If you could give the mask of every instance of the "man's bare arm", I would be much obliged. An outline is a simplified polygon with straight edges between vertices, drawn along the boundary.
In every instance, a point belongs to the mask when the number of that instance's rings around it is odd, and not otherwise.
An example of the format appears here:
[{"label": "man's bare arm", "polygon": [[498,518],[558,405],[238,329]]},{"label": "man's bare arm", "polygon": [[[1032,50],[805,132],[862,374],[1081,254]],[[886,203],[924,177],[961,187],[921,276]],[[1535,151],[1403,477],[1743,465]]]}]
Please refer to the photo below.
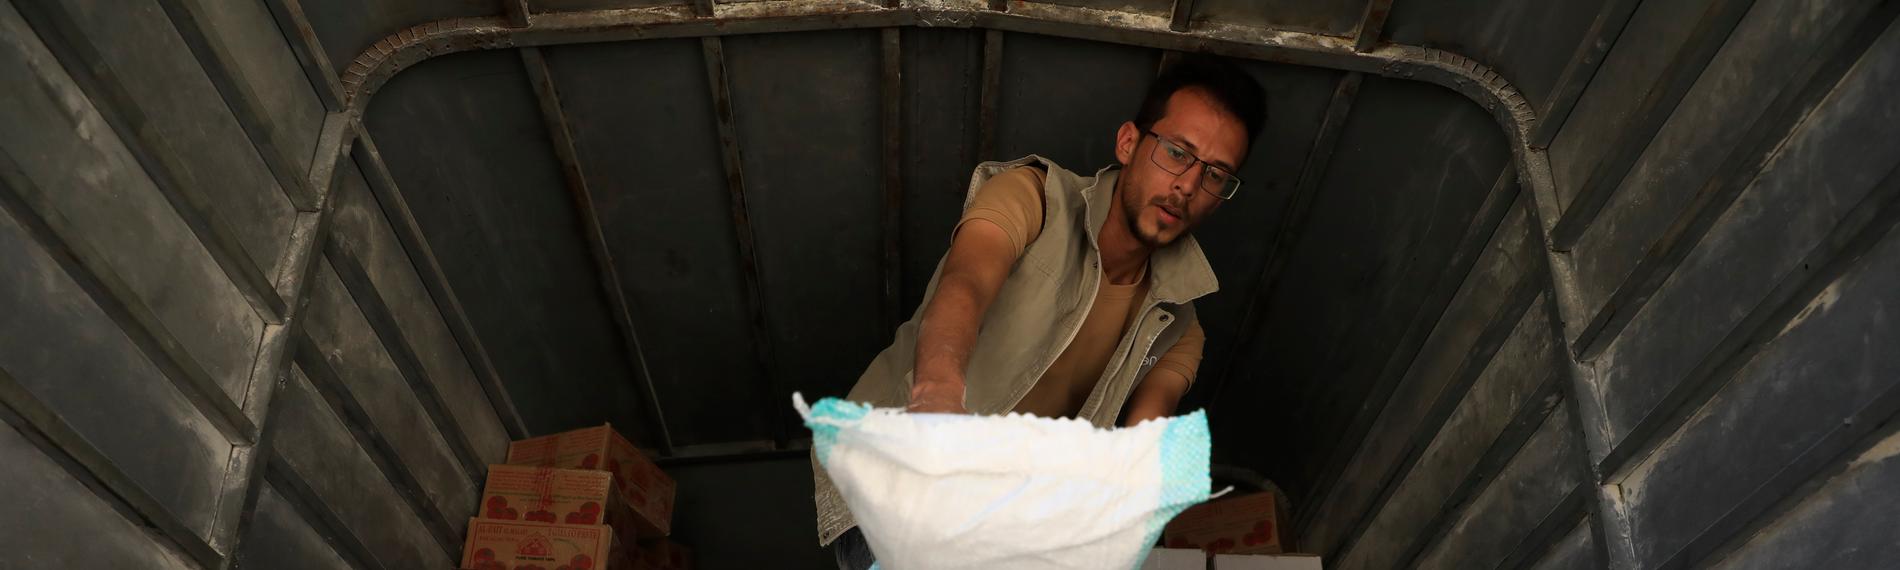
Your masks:
[{"label": "man's bare arm", "polygon": [[1164,417],[1172,415],[1190,384],[1189,380],[1172,369],[1156,368],[1151,370],[1144,380],[1139,383],[1128,401],[1126,418],[1124,426],[1133,426],[1145,420]]},{"label": "man's bare arm", "polygon": [[965,367],[986,313],[1008,276],[1015,262],[1011,240],[1003,228],[987,220],[973,219],[963,224],[954,237],[933,297],[929,299],[919,328],[915,368],[908,409],[915,412],[964,413]]}]

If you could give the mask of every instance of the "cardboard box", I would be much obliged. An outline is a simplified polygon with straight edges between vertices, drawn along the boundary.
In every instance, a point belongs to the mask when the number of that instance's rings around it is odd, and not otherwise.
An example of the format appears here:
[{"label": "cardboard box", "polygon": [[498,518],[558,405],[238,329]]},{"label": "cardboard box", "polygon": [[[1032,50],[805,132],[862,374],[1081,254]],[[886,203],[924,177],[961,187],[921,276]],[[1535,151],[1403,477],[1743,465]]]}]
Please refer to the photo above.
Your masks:
[{"label": "cardboard box", "polygon": [[1203,551],[1196,549],[1182,549],[1157,547],[1150,550],[1149,554],[1140,567],[1140,570],[1208,570],[1208,555]]},{"label": "cardboard box", "polygon": [[661,537],[669,534],[676,483],[608,424],[604,425],[522,440],[510,443],[507,464],[607,471],[613,474],[616,489],[635,515],[634,534],[640,537]]},{"label": "cardboard box", "polygon": [[634,562],[636,570],[688,570],[692,568],[690,551],[681,545],[665,539],[641,542]]},{"label": "cardboard box", "polygon": [[1213,556],[1212,570],[1322,570],[1321,558],[1317,555],[1306,554],[1258,555],[1242,555],[1222,554]]},{"label": "cardboard box", "polygon": [[604,471],[509,465],[490,465],[477,518],[567,524],[607,524],[626,536],[635,535],[639,520],[613,485],[613,474]]},{"label": "cardboard box", "polygon": [[630,560],[616,545],[612,529],[604,525],[570,525],[476,519],[470,521],[460,567],[472,570],[632,570]]},{"label": "cardboard box", "polygon": [[1164,529],[1164,545],[1170,548],[1198,548],[1210,554],[1276,554],[1284,552],[1285,541],[1280,523],[1286,515],[1286,505],[1279,494],[1269,491],[1220,499],[1192,507],[1175,517]]}]

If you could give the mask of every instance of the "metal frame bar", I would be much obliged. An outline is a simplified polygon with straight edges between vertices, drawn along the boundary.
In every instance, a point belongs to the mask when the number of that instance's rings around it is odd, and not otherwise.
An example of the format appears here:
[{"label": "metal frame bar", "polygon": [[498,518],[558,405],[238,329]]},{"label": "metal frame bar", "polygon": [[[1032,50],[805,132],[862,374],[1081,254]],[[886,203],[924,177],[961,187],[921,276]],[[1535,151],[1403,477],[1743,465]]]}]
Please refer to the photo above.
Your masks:
[{"label": "metal frame bar", "polygon": [[1843,20],[1845,32],[1825,35],[1825,44],[1791,74],[1776,98],[1756,117],[1720,165],[1670,225],[1645,251],[1643,257],[1579,332],[1572,350],[1586,360],[1593,358],[1613,341],[1654,295],[1736,199],[1747,189],[1777,154],[1781,144],[1798,129],[1809,112],[1818,106],[1895,18],[1900,9],[1894,3],[1862,3],[1860,12]]},{"label": "metal frame bar", "polygon": [[[1419,304],[1402,337],[1383,366],[1369,396],[1347,425],[1348,430],[1334,447],[1322,472],[1302,501],[1302,505],[1317,505],[1331,490],[1333,484],[1347,468],[1354,453],[1369,434],[1387,402],[1411,370],[1419,353],[1448,310],[1451,301],[1469,280],[1479,258],[1498,237],[1503,222],[1512,209],[1528,207],[1508,166],[1500,174],[1492,189],[1478,209],[1456,247],[1453,256],[1439,272],[1426,299]],[[1302,508],[1299,524],[1308,523],[1320,510],[1316,508]],[[1353,446],[1345,446],[1344,442],[1355,442]]]},{"label": "metal frame bar", "polygon": [[500,0],[504,16],[512,27],[528,27],[531,22],[531,10],[527,0]]},{"label": "metal frame bar", "polygon": [[208,198],[197,187],[181,182],[178,173],[182,169],[180,154],[173,149],[167,139],[150,124],[138,102],[80,28],[69,7],[57,2],[48,3],[26,2],[18,8],[83,93],[95,103],[94,108],[115,133],[158,190],[229,281],[265,323],[282,323],[284,301],[276,296],[262,271],[250,260],[237,237],[232,234]]},{"label": "metal frame bar", "polygon": [[262,0],[268,7],[302,67],[306,77],[327,111],[335,112],[346,109],[345,94],[335,69],[301,6],[301,0]]},{"label": "metal frame bar", "polygon": [[449,558],[454,559],[462,542],[456,537],[450,520],[427,495],[420,481],[365,409],[355,395],[330,365],[322,348],[306,333],[296,335],[295,364],[305,375],[323,402],[344,424],[358,445],[392,484],[407,506],[430,533]]},{"label": "metal frame bar", "polygon": [[1593,80],[1611,48],[1617,41],[1642,0],[1607,0],[1597,14],[1587,32],[1563,70],[1556,84],[1542,106],[1543,119],[1532,133],[1530,144],[1539,148],[1546,148],[1556,136],[1579,100],[1588,84]]},{"label": "metal frame bar", "polygon": [[981,83],[979,88],[977,158],[978,162],[996,159],[998,114],[1000,109],[1004,41],[1003,32],[996,30],[985,30],[981,56]]},{"label": "metal frame bar", "polygon": [[1304,233],[1311,207],[1338,144],[1364,78],[1363,73],[1349,72],[1341,77],[1335,87],[1320,126],[1303,164],[1287,207],[1268,247],[1268,255],[1261,261],[1254,294],[1249,296],[1243,310],[1239,332],[1224,353],[1229,355],[1211,388],[1210,401],[1218,400],[1229,382],[1237,355],[1251,345],[1270,309],[1267,301],[1278,286],[1280,277],[1298,240]]},{"label": "metal frame bar", "polygon": [[235,62],[232,48],[210,28],[203,15],[208,11],[201,0],[161,0],[160,4],[167,13],[177,31],[246,134],[259,156],[273,175],[281,189],[299,211],[315,211],[318,193],[308,186],[303,170],[304,166],[277,141],[277,125],[270,113],[265,110],[254,89]]},{"label": "metal frame bar", "polygon": [[[1349,40],[1320,34],[1244,25],[1206,26],[1187,34],[1169,30],[1165,19],[1104,19],[1096,10],[1026,2],[1005,12],[957,4],[913,5],[903,8],[812,0],[765,0],[720,6],[719,18],[702,17],[675,6],[537,14],[535,26],[509,29],[500,18],[469,18],[426,23],[392,35],[357,57],[344,81],[350,108],[359,110],[391,76],[424,59],[468,50],[664,38],[699,37],[707,40],[728,35],[925,25],[1032,33],[1145,47],[1204,52],[1233,57],[1346,70],[1424,81],[1450,88],[1492,112],[1509,141],[1524,185],[1538,194],[1554,194],[1545,150],[1527,144],[1537,123],[1535,112],[1517,89],[1492,70],[1467,57],[1437,49],[1388,43],[1360,53]],[[1565,314],[1575,313],[1566,298]]]},{"label": "metal frame bar", "polygon": [[1194,0],[1174,0],[1170,18],[1169,29],[1176,32],[1186,32],[1190,31],[1194,5]]},{"label": "metal frame bar", "polygon": [[364,127],[358,122],[352,124],[357,142],[351,154],[382,211],[464,355],[471,364],[487,397],[511,438],[518,439],[527,437],[529,432],[496,368],[434,254],[412,212]]},{"label": "metal frame bar", "polygon": [[257,428],[228,397],[222,388],[164,325],[155,313],[132,289],[92,246],[83,240],[69,238],[81,234],[50,202],[45,191],[27,177],[9,153],[0,149],[0,207],[10,212],[46,252],[87,295],[103,313],[123,330],[127,338],[232,445],[247,445],[255,440]]},{"label": "metal frame bar", "polygon": [[225,568],[232,566],[250,525],[271,449],[274,428],[267,418],[291,357],[291,337],[301,333],[296,324],[308,302],[308,284],[313,281],[322,244],[331,224],[330,200],[337,181],[335,175],[338,165],[347,158],[354,139],[349,117],[341,113],[331,113],[326,117],[316,156],[329,158],[313,164],[307,179],[311,187],[320,189],[316,211],[300,213],[276,276],[278,295],[290,300],[284,324],[267,326],[256,360],[242,409],[261,430],[256,445],[235,448],[225,474],[218,522],[211,538],[212,547],[227,553]]},{"label": "metal frame bar", "polygon": [[1363,13],[1354,36],[1354,49],[1359,52],[1368,52],[1378,45],[1395,0],[1369,0]]},{"label": "metal frame bar", "polygon": [[788,426],[790,407],[783,405],[790,397],[776,361],[759,262],[754,231],[746,198],[742,156],[721,37],[702,37],[701,41],[704,63],[713,104],[728,195],[730,214],[739,248],[740,262],[755,348],[755,356],[772,398],[765,399],[775,441],[781,448],[788,444],[791,436]]},{"label": "metal frame bar", "polygon": [[615,315],[615,322],[632,369],[638,372],[635,382],[644,403],[651,411],[662,454],[671,454],[674,444],[634,321],[629,301],[601,223],[577,150],[578,143],[572,134],[549,65],[539,48],[527,47],[519,50],[531,87],[535,93],[554,153],[562,168],[563,180],[574,203],[582,234],[593,260],[602,294]]},{"label": "metal frame bar", "polygon": [[904,237],[902,221],[903,201],[903,142],[902,99],[903,95],[901,31],[897,28],[880,29],[880,135],[882,139],[880,179],[882,190],[881,218],[883,293],[882,305],[883,325],[878,332],[880,339],[894,330],[903,319],[901,304],[903,289],[902,272],[903,268],[902,247]]},{"label": "metal frame bar", "polygon": [[1707,66],[1726,43],[1727,39],[1756,0],[1714,0],[1661,73],[1659,82],[1646,91],[1644,97],[1623,125],[1607,155],[1597,161],[1565,209],[1551,235],[1553,246],[1560,251],[1570,251],[1616,192],[1658,133],[1702,75]]}]

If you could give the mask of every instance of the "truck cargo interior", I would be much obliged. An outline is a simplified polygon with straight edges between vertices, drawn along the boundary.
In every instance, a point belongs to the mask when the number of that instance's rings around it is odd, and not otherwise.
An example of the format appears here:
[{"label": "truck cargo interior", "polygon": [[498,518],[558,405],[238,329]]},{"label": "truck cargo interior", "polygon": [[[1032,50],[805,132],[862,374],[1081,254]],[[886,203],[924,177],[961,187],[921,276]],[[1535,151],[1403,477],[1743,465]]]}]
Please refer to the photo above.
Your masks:
[{"label": "truck cargo interior", "polygon": [[690,565],[638,559],[649,568],[837,568],[814,528],[812,438],[790,401],[843,395],[923,301],[980,162],[1039,155],[1085,176],[1116,162],[1114,138],[1160,70],[1186,57],[1229,57],[1266,89],[1270,117],[1241,168],[1239,193],[1193,232],[1220,285],[1194,304],[1207,339],[1202,364],[1178,411],[1207,410],[1215,486],[1278,493],[1284,546],[1341,570],[1400,568],[1895,568],[1900,560],[1900,233],[1900,1],[1857,0],[0,0],[0,435],[0,568],[458,568],[493,464],[510,463],[510,442],[610,423],[673,484],[669,544],[690,553]]}]

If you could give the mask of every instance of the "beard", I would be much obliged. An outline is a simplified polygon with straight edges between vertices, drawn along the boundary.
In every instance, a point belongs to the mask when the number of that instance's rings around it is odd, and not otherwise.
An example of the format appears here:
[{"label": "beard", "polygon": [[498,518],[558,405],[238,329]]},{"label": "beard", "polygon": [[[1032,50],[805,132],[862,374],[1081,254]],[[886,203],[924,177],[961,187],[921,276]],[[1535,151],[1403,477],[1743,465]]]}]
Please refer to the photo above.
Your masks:
[{"label": "beard", "polygon": [[1145,231],[1140,222],[1144,206],[1166,206],[1182,214],[1177,224],[1183,228],[1180,233],[1184,234],[1190,223],[1187,203],[1175,203],[1167,199],[1167,195],[1158,196],[1142,204],[1127,187],[1128,179],[1124,177],[1118,181],[1120,198],[1122,203],[1122,208],[1129,233],[1145,246],[1154,249],[1159,249],[1172,243],[1180,234],[1172,238],[1163,236],[1161,228],[1157,227],[1153,232]]}]

